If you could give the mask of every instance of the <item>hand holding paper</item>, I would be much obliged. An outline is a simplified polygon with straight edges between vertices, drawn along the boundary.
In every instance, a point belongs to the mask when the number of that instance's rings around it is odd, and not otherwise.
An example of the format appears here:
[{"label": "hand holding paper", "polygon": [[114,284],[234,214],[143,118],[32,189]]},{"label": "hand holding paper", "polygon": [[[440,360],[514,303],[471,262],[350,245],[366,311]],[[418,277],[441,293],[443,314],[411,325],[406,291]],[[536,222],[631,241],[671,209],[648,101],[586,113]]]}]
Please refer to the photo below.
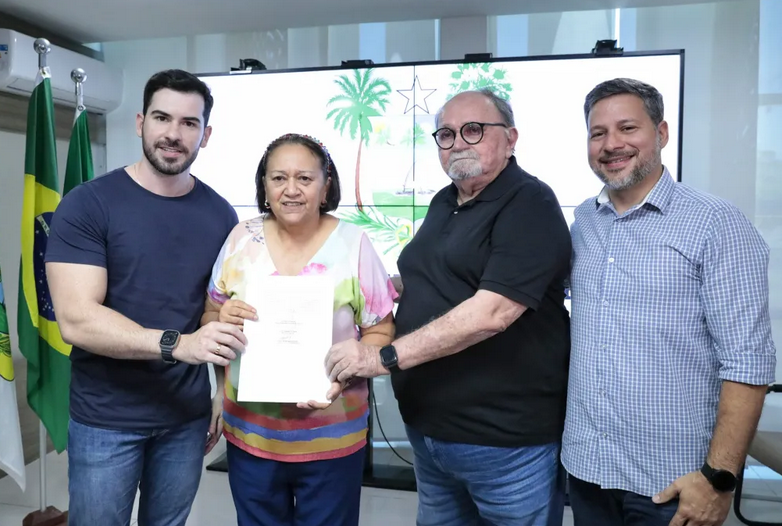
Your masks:
[{"label": "hand holding paper", "polygon": [[355,340],[347,340],[332,346],[328,351],[325,362],[327,374],[332,381],[344,382],[354,377],[372,378],[389,373],[381,366],[378,347],[365,344]]},{"label": "hand holding paper", "polygon": [[240,300],[234,299],[229,299],[221,306],[219,313],[218,321],[235,325],[244,326],[244,319],[255,321],[257,320],[257,310],[250,305]]},{"label": "hand holding paper", "polygon": [[311,403],[330,404],[326,394],[334,392],[334,387],[323,369],[323,360],[332,343],[334,289],[332,280],[324,276],[267,276],[248,282],[246,302],[257,310],[258,321],[244,320],[244,331],[248,342],[246,352],[242,355],[237,397],[239,401],[256,402],[303,403],[309,407]]},{"label": "hand holding paper", "polygon": [[297,407],[304,409],[316,409],[320,410],[328,408],[347,386],[347,383],[332,382],[332,386],[326,396],[327,400],[330,400],[327,403],[311,400],[307,402],[301,402],[297,403]]}]

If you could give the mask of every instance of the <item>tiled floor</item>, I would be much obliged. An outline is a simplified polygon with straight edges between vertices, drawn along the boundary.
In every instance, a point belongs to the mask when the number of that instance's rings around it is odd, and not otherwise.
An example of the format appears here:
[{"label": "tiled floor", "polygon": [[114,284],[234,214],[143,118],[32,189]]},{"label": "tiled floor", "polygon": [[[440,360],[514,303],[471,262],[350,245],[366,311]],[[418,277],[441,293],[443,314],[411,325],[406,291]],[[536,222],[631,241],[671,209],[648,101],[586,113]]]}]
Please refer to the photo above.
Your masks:
[{"label": "tiled floor", "polygon": [[[361,511],[361,526],[414,526],[417,501],[415,493],[363,488]],[[233,505],[225,473],[204,471],[198,495],[187,526],[232,526],[236,524]],[[28,465],[27,491],[23,493],[8,476],[0,480],[0,526],[20,526],[25,515],[37,509],[39,489],[38,462]],[[63,510],[67,509],[67,456],[51,453],[47,459],[48,495],[48,504]],[[782,477],[771,473],[761,466],[753,466],[748,469],[745,492],[763,498],[782,497]],[[745,500],[742,509],[749,519],[782,522],[782,503],[759,500]],[[205,460],[206,465],[223,452],[224,448],[219,446]],[[725,526],[740,526],[740,522],[731,514]],[[565,526],[572,526],[572,516],[568,508],[565,515]],[[132,526],[136,524],[134,511],[134,518],[131,522]]]}]

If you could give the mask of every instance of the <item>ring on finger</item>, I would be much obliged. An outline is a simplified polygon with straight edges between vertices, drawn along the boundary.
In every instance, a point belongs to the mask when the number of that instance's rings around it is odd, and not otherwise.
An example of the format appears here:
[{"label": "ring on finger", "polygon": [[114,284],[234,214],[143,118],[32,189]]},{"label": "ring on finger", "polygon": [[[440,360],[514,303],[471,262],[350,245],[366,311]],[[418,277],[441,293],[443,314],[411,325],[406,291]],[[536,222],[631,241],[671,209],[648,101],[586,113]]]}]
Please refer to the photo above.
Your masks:
[{"label": "ring on finger", "polygon": [[221,344],[218,344],[216,348],[213,352],[216,355],[220,355],[221,347],[222,347]]}]

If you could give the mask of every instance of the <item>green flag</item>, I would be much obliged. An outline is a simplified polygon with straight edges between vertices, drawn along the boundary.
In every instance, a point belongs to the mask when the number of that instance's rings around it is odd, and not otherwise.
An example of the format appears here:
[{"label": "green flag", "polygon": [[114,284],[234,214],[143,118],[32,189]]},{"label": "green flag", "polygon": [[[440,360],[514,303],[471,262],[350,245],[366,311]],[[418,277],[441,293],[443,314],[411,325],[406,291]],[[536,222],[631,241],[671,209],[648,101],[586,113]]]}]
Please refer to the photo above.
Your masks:
[{"label": "green flag", "polygon": [[80,100],[76,111],[76,115],[70,141],[64,183],[63,196],[79,184],[91,180],[94,176],[90,137],[88,123],[87,113]]},{"label": "green flag", "polygon": [[19,485],[23,492],[26,486],[26,474],[22,444],[15,384],[13,362],[2,282],[2,277],[0,274],[0,469],[10,475]]},{"label": "green flag", "polygon": [[27,399],[29,404],[44,424],[57,451],[62,452],[66,447],[69,415],[70,355],[71,346],[64,342],[56,321],[45,273],[44,258],[51,220],[59,201],[53,101],[48,68],[42,68],[37,83],[30,97],[27,126],[21,239],[22,247],[20,273],[18,321],[19,349],[28,361]]},{"label": "green flag", "polygon": [[10,381],[14,381],[14,374],[10,340],[8,322],[4,299],[4,293],[2,283],[2,275],[0,271],[0,378]]}]

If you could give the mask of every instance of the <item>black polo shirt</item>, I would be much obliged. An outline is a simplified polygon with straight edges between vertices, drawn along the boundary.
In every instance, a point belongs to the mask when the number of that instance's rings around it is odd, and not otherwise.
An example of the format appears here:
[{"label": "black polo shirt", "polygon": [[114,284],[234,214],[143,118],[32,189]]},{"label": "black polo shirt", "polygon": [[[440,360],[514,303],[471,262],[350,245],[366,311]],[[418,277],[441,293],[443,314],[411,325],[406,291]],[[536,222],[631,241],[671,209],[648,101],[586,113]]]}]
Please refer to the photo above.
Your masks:
[{"label": "black polo shirt", "polygon": [[405,335],[440,317],[482,289],[498,293],[529,308],[507,330],[458,353],[393,374],[391,379],[404,422],[432,438],[462,443],[502,447],[516,447],[560,441],[564,423],[570,343],[569,316],[564,304],[564,284],[569,272],[571,245],[569,230],[555,195],[549,186],[520,169],[512,156],[506,169],[475,198],[459,207],[456,187],[452,184],[434,196],[422,227],[400,255],[398,265],[404,287],[396,319],[397,335]]}]

